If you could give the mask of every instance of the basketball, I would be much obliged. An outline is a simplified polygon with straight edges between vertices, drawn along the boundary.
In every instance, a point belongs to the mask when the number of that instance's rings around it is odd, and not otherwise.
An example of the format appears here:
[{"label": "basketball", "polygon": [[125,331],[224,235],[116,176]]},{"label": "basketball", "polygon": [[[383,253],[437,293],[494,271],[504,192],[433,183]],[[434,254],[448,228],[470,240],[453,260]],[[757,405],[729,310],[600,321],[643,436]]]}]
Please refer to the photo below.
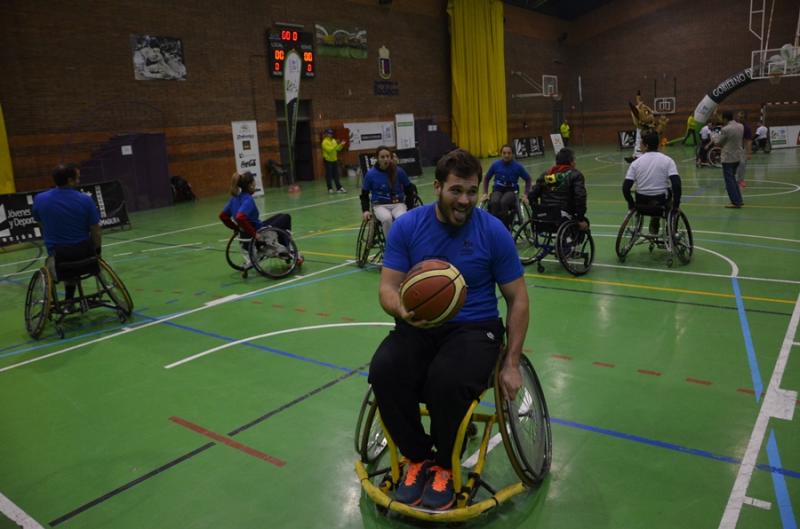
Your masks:
[{"label": "basketball", "polygon": [[420,262],[409,271],[401,287],[400,294],[403,305],[408,311],[413,311],[416,320],[424,320],[437,325],[446,322],[455,316],[464,304],[467,292],[467,287],[464,277],[456,267],[449,263],[439,260],[432,259]]}]

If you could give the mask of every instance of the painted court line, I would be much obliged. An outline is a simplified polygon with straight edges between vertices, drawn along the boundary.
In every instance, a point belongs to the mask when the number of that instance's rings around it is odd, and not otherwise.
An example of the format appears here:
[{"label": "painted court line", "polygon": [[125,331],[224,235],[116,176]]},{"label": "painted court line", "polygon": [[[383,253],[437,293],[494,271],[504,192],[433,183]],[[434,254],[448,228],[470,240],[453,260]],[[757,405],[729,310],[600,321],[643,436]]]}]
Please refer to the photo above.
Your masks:
[{"label": "painted court line", "polygon": [[[150,322],[136,326],[126,327],[119,331],[96,339],[85,342],[66,348],[21,362],[0,368],[1,373],[20,367],[37,362],[97,343],[108,340],[115,337],[156,325],[191,314],[195,313],[220,305],[219,303],[216,305],[205,305],[189,310],[181,312],[165,317],[156,319]],[[278,284],[271,285],[248,293],[239,295],[239,297],[244,297],[256,295],[263,292],[275,289],[300,280],[300,278],[294,278]],[[349,265],[351,262],[345,262],[306,275],[304,279],[316,275]]]},{"label": "painted court line", "polygon": [[800,320],[800,295],[799,295],[778,357],[775,364],[761,407],[728,501],[719,525],[719,529],[734,529],[738,522],[756,464],[757,458],[762,446],[770,418],[790,420],[793,415],[798,392],[784,390],[780,387]]},{"label": "painted court line", "polygon": [[0,511],[8,518],[25,529],[43,529],[43,526],[18,507],[9,499],[0,492]]},{"label": "painted court line", "polygon": [[253,336],[233,341],[196,354],[164,366],[165,369],[171,369],[208,355],[246,342],[278,335],[286,334],[304,331],[322,329],[345,327],[368,326],[386,326],[395,327],[395,322],[352,322],[348,323],[324,324],[294,328],[280,330]]},{"label": "painted court line", "polygon": [[176,416],[171,416],[169,420],[195,432],[205,436],[217,442],[241,451],[247,454],[272,464],[280,468],[285,466],[286,462],[234,440],[228,437],[211,431],[187,420]]}]

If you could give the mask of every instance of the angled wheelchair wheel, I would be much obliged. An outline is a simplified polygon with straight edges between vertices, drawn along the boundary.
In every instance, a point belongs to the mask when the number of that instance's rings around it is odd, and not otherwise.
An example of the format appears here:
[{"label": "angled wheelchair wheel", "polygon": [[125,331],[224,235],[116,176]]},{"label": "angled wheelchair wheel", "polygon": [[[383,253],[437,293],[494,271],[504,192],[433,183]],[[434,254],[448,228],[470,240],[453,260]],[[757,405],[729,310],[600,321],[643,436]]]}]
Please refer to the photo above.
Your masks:
[{"label": "angled wheelchair wheel", "polygon": [[549,253],[548,248],[552,248],[553,237],[553,233],[537,233],[533,222],[528,220],[518,228],[514,234],[514,240],[521,263],[525,265],[540,261]]},{"label": "angled wheelchair wheel", "polygon": [[133,310],[133,302],[127,289],[122,281],[107,263],[101,257],[98,261],[99,267],[99,273],[97,277],[98,283],[98,290],[104,290],[113,301],[120,312],[127,319],[131,314]]},{"label": "angled wheelchair wheel", "polygon": [[721,147],[714,147],[710,148],[707,154],[708,162],[715,167],[721,167]]},{"label": "angled wheelchair wheel", "polygon": [[360,456],[363,463],[368,464],[374,463],[382,454],[387,446],[387,441],[378,418],[378,409],[377,404],[371,385],[362,402],[358,417],[355,434],[355,447],[356,451]]},{"label": "angled wheelchair wheel", "polygon": [[27,331],[32,338],[38,339],[49,317],[53,300],[52,298],[53,286],[52,276],[46,267],[42,267],[33,274],[29,283],[26,296],[25,309],[25,322]]},{"label": "angled wheelchair wheel", "polygon": [[[500,403],[497,407],[498,422],[503,443],[513,468],[522,482],[529,486],[538,485],[544,478],[549,470],[552,457],[552,439],[549,414],[542,389],[534,368],[526,356],[522,355],[520,359],[520,367],[523,383],[514,400],[507,400],[501,395],[502,391],[498,380],[495,381],[495,402]],[[496,374],[499,378],[499,369]]]},{"label": "angled wheelchair wheel", "polygon": [[671,248],[673,254],[681,264],[689,264],[693,253],[693,235],[687,218],[681,210],[676,213],[670,211],[668,223]]},{"label": "angled wheelchair wheel", "polygon": [[284,277],[293,272],[297,265],[299,254],[297,247],[290,234],[284,230],[271,226],[267,226],[259,229],[257,233],[260,240],[253,241],[250,246],[250,261],[258,273],[264,276],[277,279]]},{"label": "angled wheelchair wheel", "polygon": [[635,210],[630,210],[626,215],[618,232],[615,245],[616,253],[620,262],[624,262],[627,255],[636,243],[641,233],[643,221],[643,216]]},{"label": "angled wheelchair wheel", "polygon": [[225,252],[228,265],[232,268],[240,272],[245,272],[251,267],[249,257],[249,251],[242,248],[241,244],[243,243],[249,246],[249,239],[243,240],[238,233],[234,232],[228,241]]},{"label": "angled wheelchair wheel", "polygon": [[369,262],[369,254],[374,242],[376,228],[374,219],[367,220],[363,220],[359,232],[357,240],[355,257],[357,265],[362,268]]},{"label": "angled wheelchair wheel", "polygon": [[594,242],[590,231],[581,231],[576,221],[569,221],[562,224],[559,228],[556,238],[556,253],[557,257],[566,270],[573,275],[578,276],[586,274],[590,269],[593,261],[595,248]]}]

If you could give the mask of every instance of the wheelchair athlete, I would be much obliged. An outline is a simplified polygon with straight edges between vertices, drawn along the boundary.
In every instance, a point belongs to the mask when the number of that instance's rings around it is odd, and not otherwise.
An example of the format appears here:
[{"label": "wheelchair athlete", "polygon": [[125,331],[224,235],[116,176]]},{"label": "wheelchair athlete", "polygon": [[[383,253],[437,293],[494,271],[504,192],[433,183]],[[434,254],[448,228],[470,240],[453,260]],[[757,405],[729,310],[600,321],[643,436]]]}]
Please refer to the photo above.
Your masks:
[{"label": "wheelchair athlete", "polygon": [[[670,157],[658,152],[659,140],[658,134],[654,131],[645,134],[642,139],[643,153],[628,169],[622,188],[623,195],[630,211],[643,207],[650,210],[654,207],[661,208],[675,212],[679,210],[681,195],[681,180],[675,162]],[[657,235],[659,231],[660,215],[652,215],[649,226],[650,235]],[[635,200],[630,192],[636,184]]]},{"label": "wheelchair athlete", "polygon": [[[252,197],[256,189],[255,177],[250,171],[243,174],[234,173],[231,178],[230,193],[231,197],[223,210],[219,215],[220,220],[229,228],[239,233],[242,252],[245,257],[245,266],[241,267],[242,277],[247,277],[248,270],[251,266],[249,251],[249,244],[251,240],[255,240],[257,245],[263,243],[260,230],[265,227],[273,227],[281,230],[278,237],[279,255],[287,260],[293,260],[292,249],[292,242],[290,238],[291,228],[291,216],[287,214],[275,214],[262,222],[259,217],[259,212]],[[304,261],[302,254],[297,254],[296,266],[301,266]]]},{"label": "wheelchair athlete", "polygon": [[368,171],[364,178],[360,197],[363,220],[368,221],[374,215],[381,224],[384,236],[387,237],[394,221],[414,207],[415,189],[404,170],[397,165],[393,158],[393,154],[388,147],[380,146],[376,151],[377,164]]},{"label": "wheelchair athlete", "polygon": [[528,202],[534,206],[551,207],[557,207],[568,214],[569,218],[576,220],[581,231],[589,230],[589,222],[585,215],[587,208],[587,195],[584,175],[576,168],[575,157],[573,151],[563,147],[556,156],[556,164],[546,171],[537,179],[536,183],[528,196]]},{"label": "wheelchair athlete", "polygon": [[[501,220],[510,231],[515,217],[518,213],[517,199],[519,192],[518,179],[522,178],[525,182],[525,193],[520,200],[524,203],[528,202],[527,196],[531,188],[531,177],[522,165],[514,159],[512,147],[506,144],[501,147],[501,159],[494,162],[486,173],[483,185],[483,194],[480,202],[488,202],[488,209],[490,213]],[[494,176],[494,182],[492,194],[488,194],[489,180]],[[518,219],[520,223],[525,219]]]}]

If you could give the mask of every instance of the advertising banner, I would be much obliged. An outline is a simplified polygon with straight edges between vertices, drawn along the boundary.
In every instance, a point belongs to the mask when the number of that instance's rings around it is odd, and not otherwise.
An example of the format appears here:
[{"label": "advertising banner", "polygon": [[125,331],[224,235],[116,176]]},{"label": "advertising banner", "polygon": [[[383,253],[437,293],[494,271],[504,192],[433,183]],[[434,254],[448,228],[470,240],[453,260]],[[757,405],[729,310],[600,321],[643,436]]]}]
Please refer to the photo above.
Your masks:
[{"label": "advertising banner", "polygon": [[618,137],[618,144],[620,149],[626,149],[635,147],[636,134],[636,130],[626,130],[624,131],[618,131],[617,135]]},{"label": "advertising banner", "polygon": [[413,149],[416,145],[415,140],[414,119],[414,115],[409,113],[404,114],[396,114],[395,119],[397,141],[396,141],[398,149]]},{"label": "advertising banner", "polygon": [[564,147],[562,135],[558,134],[550,134],[550,138],[553,145],[554,153],[556,154]]},{"label": "advertising banner", "polygon": [[[396,151],[399,161],[399,166],[406,172],[409,177],[416,176],[420,176],[422,173],[419,150],[415,148],[411,149],[400,149]],[[374,153],[364,153],[359,155],[359,164],[363,175],[376,164],[377,160]]]},{"label": "advertising banner", "polygon": [[366,123],[346,123],[342,126],[350,130],[349,151],[370,150],[374,150],[381,145],[393,148],[396,144],[395,133],[395,126],[394,122],[368,122]]},{"label": "advertising banner", "polygon": [[776,149],[796,147],[800,146],[800,125],[790,125],[788,126],[774,126],[769,129],[771,148]]},{"label": "advertising banner", "polygon": [[[32,208],[34,196],[41,191],[0,195],[0,246],[43,239],[41,228],[33,217]],[[100,213],[100,225],[103,228],[122,227],[130,224],[127,211],[123,189],[119,181],[111,181],[77,187],[80,191],[91,197],[97,206]]]},{"label": "advertising banner", "polygon": [[263,195],[262,173],[260,161],[257,132],[257,124],[255,120],[249,121],[236,121],[231,123],[235,155],[236,167],[237,172],[241,174],[248,171],[255,175],[256,190],[253,196],[259,196]]},{"label": "advertising banner", "polygon": [[515,158],[526,158],[536,156],[544,156],[544,145],[543,138],[539,136],[540,137],[522,138],[516,138],[512,139],[512,145],[514,152]]}]

